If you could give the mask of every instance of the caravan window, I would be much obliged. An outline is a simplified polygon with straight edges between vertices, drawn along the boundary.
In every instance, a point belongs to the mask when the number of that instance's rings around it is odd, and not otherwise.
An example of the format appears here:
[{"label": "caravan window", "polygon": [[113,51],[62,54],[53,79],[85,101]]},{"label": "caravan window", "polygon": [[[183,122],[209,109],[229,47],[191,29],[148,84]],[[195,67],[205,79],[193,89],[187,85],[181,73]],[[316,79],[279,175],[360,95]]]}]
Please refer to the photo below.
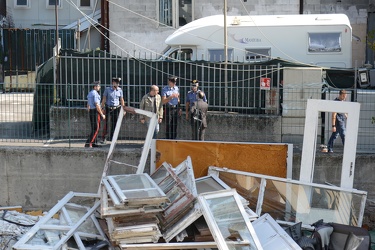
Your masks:
[{"label": "caravan window", "polygon": [[318,52],[341,52],[342,48],[341,41],[341,33],[309,33],[309,46],[308,51],[313,53]]},{"label": "caravan window", "polygon": [[[214,62],[225,61],[224,49],[208,49],[209,56],[209,60],[210,62]],[[228,60],[229,62],[232,57],[232,55],[233,49],[228,49]]]},{"label": "caravan window", "polygon": [[192,49],[179,49],[181,50],[176,50],[174,51],[170,54],[168,59],[178,60],[185,61],[190,61],[191,59],[192,53],[193,53]]},{"label": "caravan window", "polygon": [[271,48],[261,48],[257,49],[246,49],[246,60],[249,61],[265,61],[270,60],[271,52]]}]

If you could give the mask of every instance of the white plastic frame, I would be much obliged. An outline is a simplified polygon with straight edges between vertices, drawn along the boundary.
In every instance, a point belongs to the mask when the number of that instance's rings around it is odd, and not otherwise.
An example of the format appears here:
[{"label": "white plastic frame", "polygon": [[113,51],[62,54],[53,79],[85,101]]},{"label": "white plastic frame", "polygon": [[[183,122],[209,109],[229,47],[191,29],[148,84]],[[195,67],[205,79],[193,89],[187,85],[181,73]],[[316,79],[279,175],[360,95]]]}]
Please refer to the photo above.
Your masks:
[{"label": "white plastic frame", "polygon": [[309,99],[307,103],[305,123],[303,145],[300,174],[300,181],[312,183],[313,181],[314,170],[316,150],[316,143],[318,124],[318,118],[319,112],[330,112],[347,113],[347,131],[345,141],[343,156],[340,187],[352,189],[353,188],[354,176],[356,153],[358,130],[359,123],[360,105],[359,103],[338,101],[322,100]]},{"label": "white plastic frame", "polygon": [[229,250],[228,244],[232,246],[233,242],[226,241],[219,228],[218,224],[216,223],[215,216],[211,211],[209,203],[211,199],[227,197],[232,197],[234,201],[233,206],[237,206],[238,210],[242,214],[243,223],[245,224],[248,231],[252,238],[252,241],[244,240],[243,243],[247,246],[253,243],[256,244],[247,249],[263,249],[257,235],[256,235],[255,231],[247,217],[247,216],[239,198],[239,196],[235,190],[231,189],[232,190],[226,190],[208,193],[201,194],[198,198],[201,206],[204,217],[207,223],[217,245],[219,250]]}]

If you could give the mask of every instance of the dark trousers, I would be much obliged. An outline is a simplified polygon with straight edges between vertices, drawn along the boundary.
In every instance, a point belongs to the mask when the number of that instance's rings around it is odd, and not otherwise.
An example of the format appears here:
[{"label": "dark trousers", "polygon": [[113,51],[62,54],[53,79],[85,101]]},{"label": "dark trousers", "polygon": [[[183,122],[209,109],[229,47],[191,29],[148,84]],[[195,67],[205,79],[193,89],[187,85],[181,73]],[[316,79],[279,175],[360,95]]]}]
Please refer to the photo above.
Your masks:
[{"label": "dark trousers", "polygon": [[111,129],[110,127],[110,136],[108,139],[108,140],[112,140],[112,139],[116,125],[118,118],[121,106],[117,107],[112,107],[106,106],[105,109],[106,118],[102,136],[103,141],[105,139],[108,133],[108,125],[110,120]]},{"label": "dark trousers", "polygon": [[92,146],[92,144],[96,144],[97,142],[97,137],[99,132],[100,126],[100,119],[101,121],[100,115],[97,111],[96,109],[90,109],[89,114],[91,128],[91,132],[86,142],[86,145]]},{"label": "dark trousers", "polygon": [[176,106],[175,108],[169,107],[167,105],[165,114],[166,128],[166,139],[176,139],[177,135],[177,131],[178,115],[178,109]]},{"label": "dark trousers", "polygon": [[332,150],[333,148],[334,140],[336,140],[340,134],[340,136],[342,141],[343,146],[345,143],[345,124],[341,124],[336,122],[336,132],[333,132],[329,140],[328,145],[328,150]]},{"label": "dark trousers", "polygon": [[191,117],[192,121],[192,126],[193,140],[197,140],[204,141],[205,131],[205,129],[207,128],[203,127],[202,121],[198,120],[193,118],[193,116]]}]

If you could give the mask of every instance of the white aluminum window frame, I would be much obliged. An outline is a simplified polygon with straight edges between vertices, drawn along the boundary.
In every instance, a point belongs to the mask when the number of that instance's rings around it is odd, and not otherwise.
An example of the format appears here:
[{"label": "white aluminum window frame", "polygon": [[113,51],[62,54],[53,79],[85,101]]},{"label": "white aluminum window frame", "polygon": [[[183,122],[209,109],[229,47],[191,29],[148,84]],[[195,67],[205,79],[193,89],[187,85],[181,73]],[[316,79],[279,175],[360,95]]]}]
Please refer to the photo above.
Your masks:
[{"label": "white aluminum window frame", "polygon": [[[69,192],[66,196],[59,201],[46,215],[42,216],[40,220],[25,234],[21,238],[13,247],[13,249],[21,250],[19,249],[29,250],[33,249],[44,250],[59,249],[73,236],[78,246],[79,250],[85,250],[86,248],[81,240],[89,238],[95,239],[108,240],[104,232],[101,228],[94,214],[100,205],[100,201],[96,201],[91,208],[76,205],[76,208],[85,209],[87,212],[75,223],[71,220],[67,210],[75,204],[68,203],[74,198],[79,197],[96,199],[100,196],[97,194]],[[53,245],[33,245],[27,243],[41,230],[52,230],[61,231],[61,239]],[[91,219],[99,233],[97,235],[90,233],[82,232],[80,226]],[[70,225],[52,225],[48,223],[59,211],[63,217],[64,215],[65,221]]]},{"label": "white aluminum window frame", "polygon": [[[52,5],[50,4],[49,3],[50,0],[46,0],[46,9],[55,9],[55,4]],[[57,7],[58,9],[62,9],[62,1],[64,0],[56,0],[54,1],[58,1]]]},{"label": "white aluminum window frame", "polygon": [[16,0],[14,0],[14,8],[17,9],[30,9],[31,7],[31,0],[26,0],[26,4],[25,5],[23,4],[18,4],[18,1]]},{"label": "white aluminum window frame", "polygon": [[[158,204],[165,202],[168,200],[165,194],[146,173],[141,174],[123,175],[114,176],[110,176],[104,177],[102,181],[105,187],[115,206],[116,207],[122,207],[128,205],[126,204],[133,205],[138,205],[147,204],[147,201],[151,202]],[[123,176],[129,178],[142,177],[142,181],[146,181],[153,187],[149,188],[137,189],[125,190],[118,184],[116,178]],[[154,197],[132,198],[127,197],[126,194],[129,194],[133,192],[143,191],[144,190],[149,190],[156,191],[159,195],[158,197]]]},{"label": "white aluminum window frame", "polygon": [[[235,244],[242,243],[245,247],[253,243],[252,248],[247,248],[250,249],[263,249],[253,227],[248,219],[245,211],[241,203],[239,196],[235,190],[231,189],[232,190],[228,190],[206,193],[199,195],[198,199],[201,206],[204,217],[217,245],[219,250],[228,250]],[[215,216],[212,212],[209,203],[210,199],[222,198],[226,198],[232,198],[234,202],[233,206],[238,208],[239,213],[242,216],[243,222],[247,229],[249,234],[252,238],[252,242],[248,240],[233,242],[226,241],[215,219]],[[248,249],[244,248],[242,249]]]},{"label": "white aluminum window frame", "polygon": [[318,122],[319,112],[332,112],[345,113],[347,114],[345,143],[344,148],[342,166],[340,187],[351,189],[352,187],[353,189],[356,154],[358,130],[359,125],[360,103],[352,102],[335,101],[327,100],[308,99],[307,102],[305,123],[301,162],[300,177],[300,181],[312,183],[313,181],[316,150],[316,136],[318,128]]},{"label": "white aluminum window frame", "polygon": [[252,225],[261,243],[264,250],[272,250],[276,249],[291,250],[302,250],[301,248],[288,234],[270,215],[266,213],[252,223]]},{"label": "white aluminum window frame", "polygon": [[[150,118],[148,129],[145,139],[144,145],[142,151],[141,157],[138,165],[136,166],[125,163],[121,163],[124,165],[136,169],[136,174],[140,174],[144,172],[145,166],[150,149],[152,141],[153,134],[158,121],[156,114],[151,112],[140,109],[135,108],[127,107],[127,111],[130,112],[146,116]],[[108,173],[117,141],[118,137],[121,127],[124,116],[124,112],[125,112],[123,108],[121,108],[120,111],[113,136],[108,154],[105,163],[103,171],[101,180],[108,175]],[[154,160],[155,155],[151,156],[151,160]],[[98,193],[100,193],[100,184],[99,186]]]},{"label": "white aluminum window frame", "polygon": [[[359,190],[342,188],[334,186],[304,182],[295,180],[252,173],[225,168],[221,168],[210,166],[207,174],[215,175],[219,177],[221,172],[234,174],[241,176],[247,176],[260,179],[260,184],[256,207],[256,212],[260,217],[262,214],[262,208],[267,187],[267,181],[274,181],[282,183],[285,183],[286,187],[296,185],[301,186],[299,195],[304,198],[307,204],[311,204],[312,191],[314,188],[327,190],[331,192],[336,192],[337,194],[336,198],[338,199],[337,203],[341,206],[336,210],[342,214],[346,211],[347,205],[350,201],[346,198],[353,198],[350,196],[356,195],[361,198],[357,214],[353,215],[353,212],[349,213],[351,214],[346,223],[342,221],[336,221],[331,217],[329,221],[349,225],[354,219],[358,224],[353,226],[361,227],[362,225],[367,196],[367,192]],[[295,223],[301,221],[294,217],[294,222],[292,218],[287,218],[289,221],[284,221],[280,220],[280,222],[287,224],[293,222]],[[296,207],[296,215],[302,215],[298,211],[303,209],[302,202],[301,200]],[[290,215],[291,205],[289,202],[285,204],[285,212]],[[285,198],[292,197],[293,193],[289,190],[285,190]],[[312,224],[316,220],[311,223],[302,221],[304,227],[309,228],[308,224]],[[342,191],[344,195],[340,195]],[[318,215],[322,217],[322,214]]]},{"label": "white aluminum window frame", "polygon": [[[118,208],[120,207],[116,207],[112,199],[108,199],[112,197],[110,195],[109,197],[109,192],[112,192],[112,196],[116,197],[116,195],[114,194],[112,189],[111,189],[107,191],[107,188],[103,185],[101,188],[101,208],[100,212],[101,218],[111,217],[122,216],[126,216],[139,214],[156,213],[161,212],[163,211],[161,207],[135,207],[129,208],[121,207],[121,209]],[[119,200],[116,204],[120,204]]]}]

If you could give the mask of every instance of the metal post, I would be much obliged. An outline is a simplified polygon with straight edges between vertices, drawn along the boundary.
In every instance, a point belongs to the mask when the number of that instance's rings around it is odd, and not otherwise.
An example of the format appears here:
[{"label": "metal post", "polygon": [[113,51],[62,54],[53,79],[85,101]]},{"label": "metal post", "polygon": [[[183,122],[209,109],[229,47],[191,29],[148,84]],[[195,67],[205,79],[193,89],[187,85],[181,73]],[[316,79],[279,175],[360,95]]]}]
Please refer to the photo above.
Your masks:
[{"label": "metal post", "polygon": [[55,0],[55,23],[56,27],[55,28],[56,32],[55,36],[56,38],[55,49],[54,64],[55,68],[54,73],[54,89],[56,92],[56,87],[58,75],[58,66],[57,68],[58,62],[58,53],[59,51],[58,46],[59,42],[58,25],[58,15],[57,2],[61,0]]},{"label": "metal post", "polygon": [[225,94],[225,111],[227,114],[228,110],[227,108],[228,104],[228,74],[227,70],[228,58],[228,53],[227,34],[227,0],[224,0],[224,58],[224,76]]}]

